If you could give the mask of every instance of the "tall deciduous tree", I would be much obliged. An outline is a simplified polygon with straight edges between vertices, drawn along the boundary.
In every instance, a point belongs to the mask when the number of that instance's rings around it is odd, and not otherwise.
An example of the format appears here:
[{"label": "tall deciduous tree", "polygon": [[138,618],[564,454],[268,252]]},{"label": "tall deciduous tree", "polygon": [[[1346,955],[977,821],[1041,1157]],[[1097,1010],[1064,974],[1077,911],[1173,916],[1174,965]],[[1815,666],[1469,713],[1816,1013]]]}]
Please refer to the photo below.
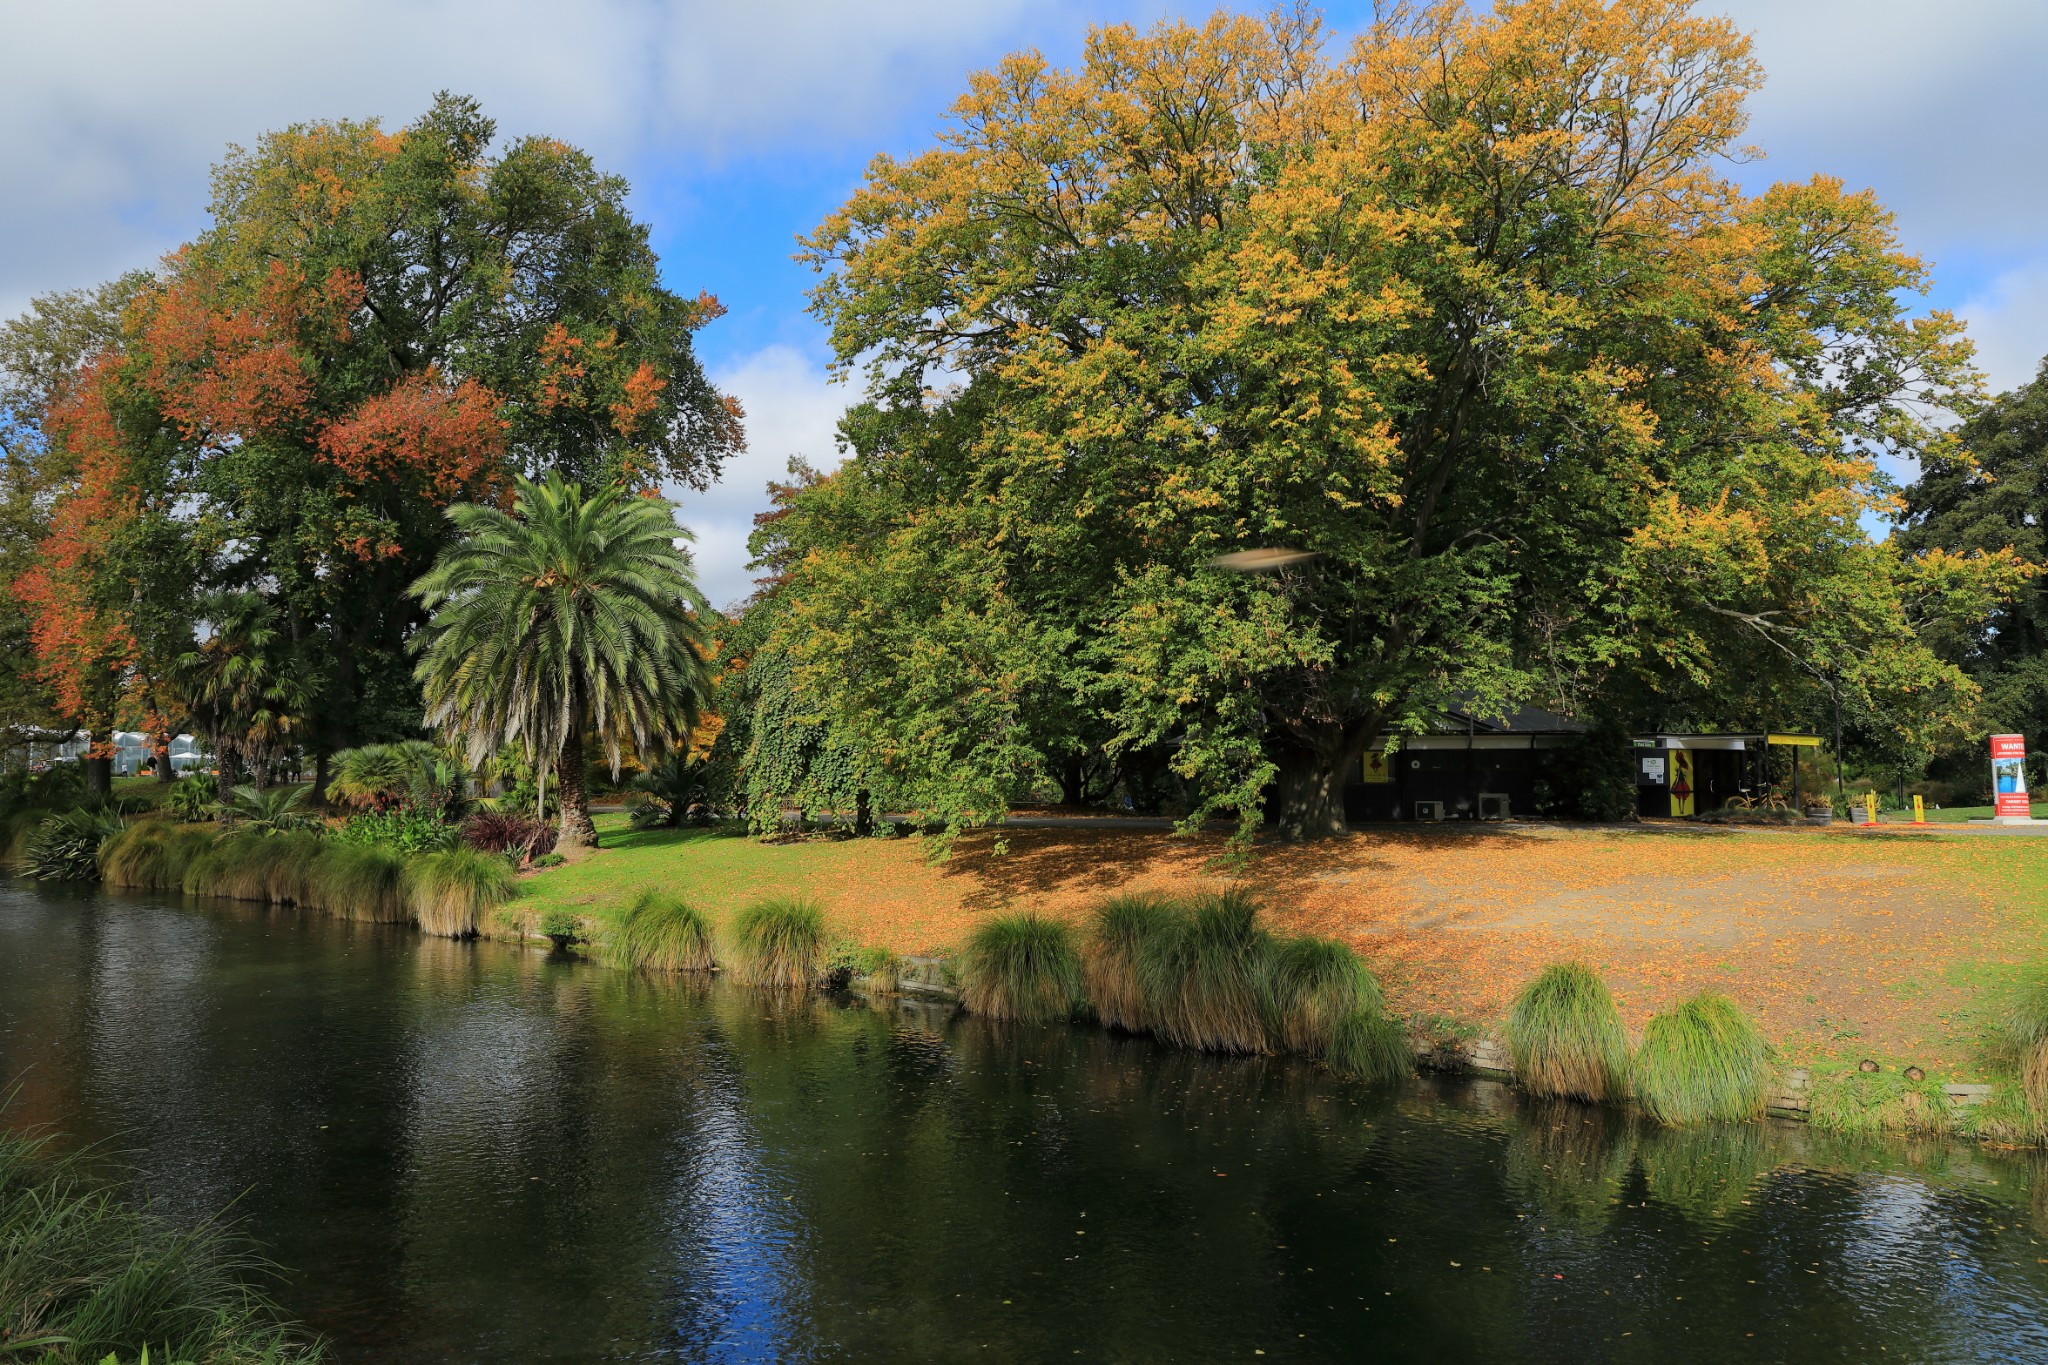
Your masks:
[{"label": "tall deciduous tree", "polygon": [[[1425,726],[1441,707],[1659,696],[1700,723],[1791,723],[1839,692],[1927,735],[1948,722],[1971,688],[1922,644],[1910,608],[1980,604],[2016,573],[2010,555],[1918,560],[1863,533],[1860,518],[1893,505],[1876,453],[1946,449],[1933,415],[1970,403],[1978,384],[1956,322],[1941,312],[1913,318],[1901,301],[1927,284],[1875,200],[1824,178],[1747,195],[1722,173],[1760,74],[1743,36],[1678,0],[1520,0],[1476,17],[1454,2],[1397,12],[1338,53],[1304,14],[1094,30],[1075,70],[1024,54],[972,79],[939,146],[906,160],[877,157],[863,187],[806,242],[841,366],[864,368],[871,402],[848,423],[853,459],[794,502],[786,519],[791,656],[839,691],[847,720],[948,815],[979,819],[1056,761],[1032,723],[1059,699],[1084,698],[1122,753],[1164,745],[1213,810],[1269,811],[1293,838],[1340,830],[1342,782],[1377,735]],[[1278,574],[1241,576],[1211,566],[1219,554],[1268,545],[1315,556]]]},{"label": "tall deciduous tree", "polygon": [[616,778],[626,750],[652,761],[686,740],[706,702],[708,639],[701,620],[706,610],[670,503],[611,484],[591,494],[551,473],[542,484],[520,479],[510,513],[491,505],[460,504],[448,510],[458,538],[411,590],[431,615],[416,642],[429,722],[466,746],[473,765],[505,746],[516,746],[558,782],[562,846],[583,848],[596,842],[585,795],[586,736],[594,734]]},{"label": "tall deciduous tree", "polygon": [[319,751],[417,732],[420,711],[402,649],[420,614],[404,591],[446,541],[450,502],[503,497],[513,473],[556,469],[576,479],[649,487],[665,479],[703,487],[741,440],[739,407],[708,383],[691,349],[694,332],[721,312],[715,299],[682,297],[662,287],[645,228],[626,212],[626,184],[552,138],[522,138],[494,151],[495,127],[470,100],[443,95],[421,119],[396,133],[353,121],[295,126],[231,153],[215,174],[211,226],[170,258],[126,310],[118,339],[70,389],[44,432],[65,476],[44,550],[45,583],[29,585],[43,667],[74,715],[112,678],[149,674],[190,646],[190,586],[262,592],[306,666],[312,727],[304,737]]}]

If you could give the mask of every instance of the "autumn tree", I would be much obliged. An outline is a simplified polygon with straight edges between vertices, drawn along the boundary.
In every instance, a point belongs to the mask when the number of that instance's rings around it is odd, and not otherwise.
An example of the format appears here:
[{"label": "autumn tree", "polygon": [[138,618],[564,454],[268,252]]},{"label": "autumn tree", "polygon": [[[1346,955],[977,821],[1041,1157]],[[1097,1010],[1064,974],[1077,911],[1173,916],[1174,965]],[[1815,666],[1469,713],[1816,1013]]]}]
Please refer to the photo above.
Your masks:
[{"label": "autumn tree", "polygon": [[[1163,748],[1213,811],[1268,812],[1292,838],[1342,829],[1342,782],[1377,736],[1425,727],[1445,704],[1501,709],[1530,698],[1586,709],[1629,695],[1707,724],[1793,723],[1836,694],[1925,738],[1952,724],[1972,688],[1924,645],[1929,620],[1980,609],[2019,573],[2010,555],[1915,556],[1865,535],[1860,521],[1895,505],[1876,455],[1948,450],[1940,418],[1974,400],[1978,382],[1956,321],[1906,307],[1928,280],[1873,197],[1824,178],[1747,195],[1727,174],[1760,73],[1741,34],[1679,0],[1520,0],[1476,16],[1455,2],[1395,11],[1340,51],[1305,13],[1094,30],[1074,70],[1023,53],[973,77],[938,145],[906,160],[878,156],[861,188],[805,242],[840,366],[866,377],[868,408],[848,463],[791,507],[788,651],[900,773],[953,819],[986,819],[1056,761],[1032,725],[1057,700],[1078,700],[1107,725],[1113,754]],[[1233,574],[1212,561],[1257,546],[1314,556],[1276,574]]]},{"label": "autumn tree", "polygon": [[43,431],[64,478],[41,559],[46,586],[28,585],[42,667],[73,714],[85,719],[89,694],[111,677],[153,676],[194,647],[193,590],[262,593],[291,656],[303,661],[309,725],[300,738],[317,752],[418,732],[421,702],[402,648],[422,613],[404,591],[449,539],[449,504],[506,497],[512,474],[554,471],[593,484],[705,486],[741,439],[739,407],[710,386],[691,348],[694,332],[721,312],[715,299],[680,297],[662,286],[646,229],[627,213],[625,181],[597,170],[586,155],[551,138],[520,138],[494,151],[496,129],[471,100],[443,95],[419,121],[390,134],[373,121],[302,124],[233,151],[215,173],[210,227],[170,257],[125,310],[119,337]]}]

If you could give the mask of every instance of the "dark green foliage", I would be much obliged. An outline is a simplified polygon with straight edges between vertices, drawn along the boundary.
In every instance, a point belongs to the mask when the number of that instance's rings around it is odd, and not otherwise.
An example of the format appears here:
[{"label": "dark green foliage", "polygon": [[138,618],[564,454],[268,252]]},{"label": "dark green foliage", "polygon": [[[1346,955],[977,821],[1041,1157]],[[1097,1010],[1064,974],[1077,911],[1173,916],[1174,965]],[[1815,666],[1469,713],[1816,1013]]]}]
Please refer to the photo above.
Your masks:
[{"label": "dark green foliage", "polygon": [[1087,999],[1104,1025],[1133,1032],[1148,1031],[1152,1025],[1139,979],[1138,964],[1149,942],[1179,932],[1179,910],[1165,899],[1154,895],[1124,894],[1105,900],[1095,911],[1087,945],[1084,974]]},{"label": "dark green foliage", "polygon": [[970,1012],[995,1018],[1039,1022],[1069,1019],[1083,994],[1082,968],[1071,928],[1063,922],[1030,913],[999,916],[980,925],[970,939],[962,959],[963,1004]]},{"label": "dark green foliage", "polygon": [[416,856],[406,864],[405,881],[413,917],[423,932],[446,937],[467,937],[476,934],[480,914],[511,899],[516,889],[516,874],[504,857],[464,847]]},{"label": "dark green foliage", "polygon": [[364,811],[351,816],[333,836],[343,843],[381,846],[403,854],[434,852],[452,847],[460,840],[460,828],[443,822],[435,813],[401,804],[382,811]]},{"label": "dark green foliage", "polygon": [[100,1365],[105,1360],[135,1361],[146,1347],[152,1360],[230,1365],[287,1365],[317,1361],[320,1350],[297,1339],[254,1283],[272,1270],[247,1244],[215,1223],[181,1231],[146,1207],[135,1207],[89,1175],[79,1160],[52,1155],[40,1139],[0,1129],[0,1355],[39,1365]]},{"label": "dark green foliage", "polygon": [[1271,1052],[1274,1040],[1266,1019],[1267,969],[1274,941],[1257,921],[1257,905],[1245,894],[1234,891],[1198,899],[1169,931],[1143,939],[1137,959],[1137,977],[1142,1001],[1155,1033],[1170,1042],[1207,1051],[1250,1053]]},{"label": "dark green foliage", "polygon": [[777,898],[753,903],[734,916],[731,927],[736,975],[749,984],[774,988],[806,988],[818,982],[825,964],[825,923],[822,910],[812,902],[800,899]]},{"label": "dark green foliage", "polygon": [[1625,1084],[1627,1057],[1626,1040],[1614,1001],[1598,974],[1582,963],[1568,963],[1548,967],[1517,996],[1503,1030],[1518,1082],[1533,1095],[1597,1101],[1621,1098]]},{"label": "dark green foliage", "polygon": [[194,773],[177,779],[165,795],[161,807],[166,814],[186,822],[196,822],[212,819],[218,810],[217,783],[205,774]]},{"label": "dark green foliage", "polygon": [[615,966],[665,972],[708,971],[716,967],[713,930],[704,913],[677,897],[653,890],[642,893],[599,943],[600,958]]},{"label": "dark green foliage", "polygon": [[671,755],[633,780],[634,796],[629,803],[629,816],[635,828],[676,828],[691,820],[707,820],[712,816],[716,795],[712,782],[712,766],[708,759],[679,753]]},{"label": "dark green foliage", "polygon": [[1732,1000],[1715,992],[1704,992],[1649,1020],[1631,1071],[1634,1098],[1653,1117],[1666,1124],[1689,1125],[1712,1120],[1744,1120],[1762,1117],[1773,1072],[1770,1048],[1755,1025]]},{"label": "dark green foliage", "polygon": [[28,840],[22,868],[41,880],[92,881],[99,877],[99,854],[103,845],[121,833],[125,825],[119,813],[107,806],[83,806],[51,816],[42,822]]}]

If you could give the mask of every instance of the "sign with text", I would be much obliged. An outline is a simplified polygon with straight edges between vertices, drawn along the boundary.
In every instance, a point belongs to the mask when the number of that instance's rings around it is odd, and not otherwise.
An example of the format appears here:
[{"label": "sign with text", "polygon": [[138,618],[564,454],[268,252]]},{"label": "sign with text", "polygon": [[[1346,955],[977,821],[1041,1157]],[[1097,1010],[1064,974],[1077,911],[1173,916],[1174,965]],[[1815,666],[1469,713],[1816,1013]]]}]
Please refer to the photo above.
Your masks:
[{"label": "sign with text", "polygon": [[2021,734],[1992,735],[1989,740],[1993,780],[1994,808],[1996,817],[2030,817],[2031,808],[2024,770],[2025,740]]}]

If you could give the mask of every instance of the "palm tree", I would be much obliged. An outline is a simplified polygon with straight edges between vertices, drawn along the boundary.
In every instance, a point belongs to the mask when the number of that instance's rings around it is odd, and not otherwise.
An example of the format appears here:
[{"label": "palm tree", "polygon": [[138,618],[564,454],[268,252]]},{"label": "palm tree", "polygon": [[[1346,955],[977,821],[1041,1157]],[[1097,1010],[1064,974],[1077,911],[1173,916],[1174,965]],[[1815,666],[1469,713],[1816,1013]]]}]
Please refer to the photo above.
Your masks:
[{"label": "palm tree", "polygon": [[411,589],[433,615],[414,643],[430,723],[464,744],[473,767],[508,743],[526,753],[543,780],[552,768],[558,783],[561,847],[591,846],[596,838],[585,800],[586,735],[594,735],[616,776],[626,746],[655,759],[688,733],[701,709],[707,688],[705,608],[671,503],[614,485],[591,494],[551,473],[542,484],[519,478],[512,510],[468,503],[448,509],[460,538]]},{"label": "palm tree", "polygon": [[255,592],[217,592],[200,599],[197,613],[209,626],[209,635],[177,659],[171,671],[173,685],[190,716],[206,736],[219,764],[219,797],[226,804],[238,763],[245,760],[258,787],[266,785],[270,766],[287,749],[303,710],[303,691],[298,671],[282,658],[282,639],[271,604]]}]

